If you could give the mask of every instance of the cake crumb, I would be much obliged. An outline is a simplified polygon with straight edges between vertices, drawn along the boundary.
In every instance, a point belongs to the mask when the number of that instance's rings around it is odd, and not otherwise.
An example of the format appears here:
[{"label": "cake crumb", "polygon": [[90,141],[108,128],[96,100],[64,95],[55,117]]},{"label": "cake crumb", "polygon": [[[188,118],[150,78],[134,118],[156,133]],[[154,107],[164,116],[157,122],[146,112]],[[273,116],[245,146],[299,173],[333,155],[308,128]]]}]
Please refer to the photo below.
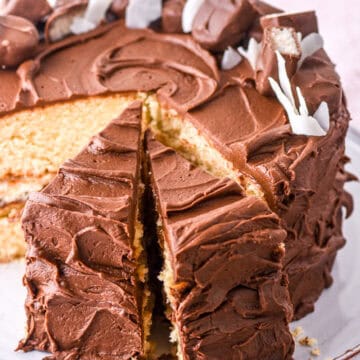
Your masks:
[{"label": "cake crumb", "polygon": [[311,338],[311,337],[306,336],[300,339],[299,340],[299,344],[303,346],[313,347],[313,346],[317,344],[317,340],[315,338]]},{"label": "cake crumb", "polygon": [[297,327],[291,332],[293,337],[296,338],[304,333],[304,331],[302,327],[300,326]]},{"label": "cake crumb", "polygon": [[319,348],[315,348],[311,350],[311,355],[316,356],[320,356],[320,349]]}]

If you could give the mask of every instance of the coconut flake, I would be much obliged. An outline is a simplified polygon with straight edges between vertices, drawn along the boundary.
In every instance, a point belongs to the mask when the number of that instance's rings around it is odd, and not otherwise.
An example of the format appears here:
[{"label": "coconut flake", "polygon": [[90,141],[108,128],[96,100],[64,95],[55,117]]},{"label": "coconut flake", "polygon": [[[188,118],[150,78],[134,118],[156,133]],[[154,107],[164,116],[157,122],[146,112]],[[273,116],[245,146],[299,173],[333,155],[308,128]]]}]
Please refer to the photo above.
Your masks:
[{"label": "coconut flake", "polygon": [[82,17],[75,17],[73,22],[70,28],[71,32],[75,34],[79,34],[87,32],[94,29],[105,17],[107,11],[113,0],[89,0],[88,5],[84,14]]},{"label": "coconut flake", "polygon": [[70,27],[71,32],[74,34],[80,34],[88,32],[96,28],[96,24],[93,23],[89,21],[85,18],[81,17],[75,17]]},{"label": "coconut flake", "polygon": [[323,101],[313,116],[310,116],[307,105],[300,88],[296,87],[296,92],[299,103],[299,109],[296,108],[294,97],[292,90],[290,81],[287,74],[285,60],[277,50],[277,53],[279,77],[280,85],[273,78],[269,78],[270,85],[275,93],[277,98],[286,111],[293,133],[298,135],[317,136],[324,136],[328,130],[330,118],[328,105]]},{"label": "coconut flake", "polygon": [[317,33],[312,33],[307,36],[301,41],[301,48],[302,52],[301,57],[298,63],[298,68],[300,68],[306,58],[312,55],[324,46],[324,41],[321,35]]},{"label": "coconut flake", "polygon": [[260,51],[261,51],[261,43],[258,43],[254,38],[250,38],[248,46],[248,48],[246,51],[243,47],[239,47],[238,50],[241,55],[247,59],[254,70],[256,69],[256,67]]},{"label": "coconut flake", "polygon": [[280,85],[285,94],[291,102],[292,105],[295,106],[295,102],[294,97],[292,93],[292,89],[290,81],[287,73],[286,66],[286,62],[284,58],[279,51],[276,51],[277,60],[278,64],[278,70]]},{"label": "coconut flake", "polygon": [[129,3],[126,9],[126,16],[125,14],[126,26],[129,28],[147,28],[151,23],[155,21],[161,17],[162,7],[162,0],[129,0]]},{"label": "coconut flake", "polygon": [[200,8],[204,2],[206,0],[187,0],[184,7],[182,14],[182,28],[184,33],[189,33],[192,31],[192,27],[196,16]]},{"label": "coconut flake", "polygon": [[242,60],[240,53],[233,48],[232,47],[228,47],[225,51],[223,55],[221,66],[222,69],[225,70],[229,70],[233,68],[239,64]]},{"label": "coconut flake", "polygon": [[112,2],[112,0],[89,0],[89,2],[84,16],[86,20],[93,23],[97,25],[105,18],[106,13]]},{"label": "coconut flake", "polygon": [[[51,8],[55,8],[57,4],[57,0],[47,0],[47,2]],[[1,0],[0,2],[0,7],[1,5]]]},{"label": "coconut flake", "polygon": [[316,111],[313,116],[318,122],[322,129],[327,132],[329,130],[330,126],[330,114],[329,107],[327,103],[323,101],[321,103]]}]

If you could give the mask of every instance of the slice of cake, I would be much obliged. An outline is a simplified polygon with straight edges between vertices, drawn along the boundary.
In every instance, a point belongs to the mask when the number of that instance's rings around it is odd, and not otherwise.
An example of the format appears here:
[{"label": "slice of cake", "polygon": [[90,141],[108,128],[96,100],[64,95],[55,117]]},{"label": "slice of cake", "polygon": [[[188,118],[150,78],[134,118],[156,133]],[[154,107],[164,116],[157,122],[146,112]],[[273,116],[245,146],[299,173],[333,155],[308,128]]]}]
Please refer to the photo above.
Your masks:
[{"label": "slice of cake", "polygon": [[[322,47],[321,37],[317,32],[316,19],[313,12],[275,15],[270,16],[271,24],[279,17],[279,24],[296,26],[294,28],[274,27],[263,29],[263,40],[261,44],[252,39],[240,64],[228,71],[222,71],[219,90],[207,102],[183,114],[166,107],[159,109],[154,108],[151,126],[158,138],[167,145],[176,149],[192,161],[219,175],[228,176],[240,182],[248,195],[253,195],[265,199],[272,210],[278,214],[283,228],[287,231],[285,265],[290,283],[290,293],[295,309],[295,319],[300,318],[313,310],[315,302],[323,290],[332,284],[331,271],[337,251],[344,246],[345,242],[342,232],[343,208],[351,209],[351,199],[344,190],[344,184],[349,178],[343,168],[347,161],[344,144],[350,118],[345,102],[339,78],[332,63]],[[265,84],[265,80],[274,75],[278,78],[279,67],[277,61],[280,57],[284,60],[287,74],[282,74],[280,81],[285,83],[284,77],[288,76],[288,88],[298,95],[291,98],[291,108],[300,101],[302,113],[318,114],[323,120],[322,137],[296,133],[283,106],[272,90],[265,96],[261,95],[256,87],[268,90],[269,84]],[[296,109],[298,122],[305,121]]]},{"label": "slice of cake", "polygon": [[142,226],[140,222],[139,205],[142,196],[140,179],[142,102],[135,102],[117,119],[100,132],[79,155],[63,164],[54,180],[41,193],[32,193],[24,211],[22,222],[28,247],[26,258],[27,266],[24,281],[28,291],[26,306],[28,320],[27,335],[18,347],[26,351],[37,349],[51,352],[56,359],[132,359],[143,357],[149,349],[148,338],[151,320],[150,298],[146,283],[147,267],[142,244]]},{"label": "slice of cake", "polygon": [[172,338],[178,345],[178,359],[291,359],[294,345],[287,323],[292,318],[292,306],[288,295],[286,274],[281,273],[286,233],[280,226],[280,220],[268,207],[265,202],[254,196],[247,196],[239,184],[228,178],[216,177],[194,166],[171,149],[161,144],[148,135],[147,146],[151,172],[151,180],[159,214],[159,236],[164,258],[164,267],[161,275],[169,307],[170,318],[174,328]]}]

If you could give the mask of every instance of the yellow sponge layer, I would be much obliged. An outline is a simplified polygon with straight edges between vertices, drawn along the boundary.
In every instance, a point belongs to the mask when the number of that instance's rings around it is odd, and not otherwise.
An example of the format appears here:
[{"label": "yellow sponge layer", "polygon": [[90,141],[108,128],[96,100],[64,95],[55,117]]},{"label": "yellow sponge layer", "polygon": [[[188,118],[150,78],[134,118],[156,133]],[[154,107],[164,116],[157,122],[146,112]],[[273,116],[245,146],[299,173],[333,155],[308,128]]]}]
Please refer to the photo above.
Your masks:
[{"label": "yellow sponge layer", "polygon": [[119,116],[131,102],[135,100],[138,95],[111,95],[103,97],[94,97],[25,110],[4,116],[0,120],[0,180],[6,177],[41,176],[47,173],[56,173],[60,165],[66,160],[76,155],[88,142],[91,137],[99,132],[113,119]]}]

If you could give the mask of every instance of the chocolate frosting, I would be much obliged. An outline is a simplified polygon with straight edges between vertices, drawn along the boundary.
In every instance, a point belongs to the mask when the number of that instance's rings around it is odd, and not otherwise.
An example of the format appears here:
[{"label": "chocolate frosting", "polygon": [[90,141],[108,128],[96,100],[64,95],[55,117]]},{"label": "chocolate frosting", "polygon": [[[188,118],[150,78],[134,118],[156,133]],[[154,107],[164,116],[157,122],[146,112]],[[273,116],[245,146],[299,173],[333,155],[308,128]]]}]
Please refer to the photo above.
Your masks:
[{"label": "chocolate frosting", "polygon": [[147,144],[149,155],[153,185],[163,226],[164,240],[169,248],[174,279],[172,308],[174,309],[172,316],[179,330],[181,348],[185,359],[276,359],[290,359],[294,346],[292,337],[287,326],[287,321],[291,319],[292,309],[286,288],[286,281],[281,272],[281,264],[283,256],[282,242],[287,234],[281,229],[279,220],[263,201],[254,197],[245,197],[241,188],[230,179],[218,179],[198,168],[194,168],[190,163],[172,150],[156,142],[149,134]]},{"label": "chocolate frosting", "polygon": [[24,18],[16,16],[9,15],[7,16],[0,16],[0,67],[14,67],[20,64],[20,63],[34,55],[39,41],[39,34],[33,24]]},{"label": "chocolate frosting", "polygon": [[13,15],[25,18],[34,23],[36,23],[43,19],[47,15],[52,11],[52,9],[47,0],[38,0],[34,1],[24,0],[5,0],[5,3],[1,9],[0,7],[0,15]]},{"label": "chocolate frosting", "polygon": [[195,17],[192,29],[192,35],[197,42],[204,47],[210,50],[217,51],[224,51],[228,46],[232,46],[238,44],[243,37],[255,18],[256,13],[253,8],[247,0],[222,0],[224,1],[205,0]]},{"label": "chocolate frosting", "polygon": [[136,271],[137,267],[132,246],[139,179],[141,103],[137,101],[127,109],[120,118],[115,120],[103,131],[92,139],[89,145],[77,156],[63,165],[55,179],[40,193],[32,194],[25,208],[22,221],[28,247],[26,259],[27,265],[24,282],[28,290],[26,309],[28,320],[27,336],[19,345],[19,349],[27,351],[35,349],[53,352],[53,359],[110,359],[115,358],[128,359],[143,355],[143,341],[141,311],[142,284],[137,280]]},{"label": "chocolate frosting", "polygon": [[[257,214],[262,214],[269,220],[251,225],[278,234],[286,230],[286,250],[284,263],[289,280],[290,295],[295,308],[295,318],[299,318],[313,309],[314,303],[323,289],[331,284],[330,272],[338,249],[345,243],[342,233],[342,208],[346,207],[351,214],[351,198],[343,189],[344,183],[352,178],[345,172],[344,142],[350,117],[347,111],[339,77],[325,51],[321,49],[307,59],[291,80],[292,86],[299,86],[312,114],[323,100],[328,103],[331,115],[331,127],[325,137],[294,136],[282,107],[275,98],[262,96],[255,89],[255,73],[246,59],[230,71],[220,71],[214,56],[199,45],[191,36],[156,33],[150,30],[131,30],[125,28],[123,20],[101,27],[87,34],[72,37],[49,46],[39,47],[36,57],[21,64],[17,70],[4,69],[0,70],[0,94],[0,115],[21,109],[87,96],[117,92],[154,92],[163,106],[174,108],[197,128],[203,136],[244,174],[250,177],[262,187],[269,207],[264,202],[251,198],[241,198],[241,190],[223,180],[206,185],[196,184],[195,190],[180,199],[166,198],[162,189],[163,214],[171,218],[167,225],[179,234],[180,244],[196,243],[196,234],[184,232],[185,226],[195,226],[186,213],[197,219],[200,227],[233,215],[232,208],[247,206],[252,200]],[[42,219],[47,224],[55,215],[57,208],[47,202],[55,201],[52,195],[50,200],[38,200],[30,202],[25,213],[26,231],[36,230],[36,237],[27,236],[30,248],[28,277],[36,276],[37,272],[31,269],[31,263],[45,254],[46,262],[58,251],[40,248],[41,243],[34,240],[44,229],[36,226],[34,219]],[[63,181],[64,188],[78,188],[81,195],[84,188],[95,190],[107,181],[126,177],[122,171],[98,169],[96,179],[105,177],[106,181],[92,182],[94,169],[90,165],[80,166],[72,162],[65,166],[54,182]],[[218,354],[222,347],[212,348],[210,344],[214,339],[198,341],[196,324],[203,330],[207,327],[200,321],[196,323],[196,308],[187,308],[184,302],[182,309],[189,317],[190,330],[182,329],[189,351],[193,351],[196,342],[201,352]],[[285,14],[269,18],[278,26],[292,26],[304,36],[317,30],[316,16],[312,12],[295,15]],[[44,312],[37,313],[37,293],[46,298],[47,289],[43,286],[28,298],[29,324],[37,329],[44,329]],[[76,211],[80,224],[82,219],[106,212],[97,201],[86,198],[81,199],[81,208],[87,215]],[[43,330],[33,330],[26,345],[53,350],[50,340]],[[256,24],[261,14],[273,11],[260,2],[250,1],[257,15],[248,30],[249,34],[259,30]],[[64,228],[69,215],[79,202],[69,198],[62,199],[59,214],[63,214]],[[178,278],[195,285],[206,283],[205,279],[179,268]],[[124,202],[121,194],[108,217],[118,216]],[[271,288],[278,288],[277,283],[283,284],[277,269],[272,276]],[[278,338],[289,344],[286,330],[276,333]],[[190,259],[193,253],[180,246],[177,250]],[[33,284],[28,282],[30,291],[47,282],[42,280]],[[255,297],[246,290],[241,302]],[[70,255],[61,247],[61,262]],[[221,323],[216,316],[210,319],[208,325]],[[284,238],[277,236],[268,245],[277,244]],[[206,242],[206,247],[200,251],[202,257],[211,246]],[[221,212],[221,205],[230,210],[228,215]],[[256,244],[262,248],[264,232]],[[272,310],[285,307],[268,303]],[[280,322],[280,316],[277,323],[272,317],[270,329]],[[221,236],[226,233],[223,227],[216,228]],[[230,22],[219,22],[223,30]],[[96,148],[103,143],[95,141],[92,147]],[[236,212],[241,217],[236,220],[243,221],[244,213]],[[218,213],[209,203],[217,203]],[[207,308],[199,299],[199,309]],[[218,315],[226,317],[220,306]],[[275,345],[264,335],[270,347]],[[217,262],[219,268],[228,261]],[[262,25],[270,19],[261,18]],[[81,180],[72,183],[73,176]],[[187,291],[180,294],[185,300]],[[259,356],[249,352],[248,357]],[[209,209],[205,216],[202,209]],[[185,264],[184,258],[180,258],[180,263]],[[231,13],[224,19],[232,19]],[[234,335],[240,329],[232,329]],[[261,346],[253,346],[251,352]],[[228,199],[236,200],[229,205]],[[283,358],[288,353],[283,349]],[[235,322],[228,321],[229,326]]]}]

